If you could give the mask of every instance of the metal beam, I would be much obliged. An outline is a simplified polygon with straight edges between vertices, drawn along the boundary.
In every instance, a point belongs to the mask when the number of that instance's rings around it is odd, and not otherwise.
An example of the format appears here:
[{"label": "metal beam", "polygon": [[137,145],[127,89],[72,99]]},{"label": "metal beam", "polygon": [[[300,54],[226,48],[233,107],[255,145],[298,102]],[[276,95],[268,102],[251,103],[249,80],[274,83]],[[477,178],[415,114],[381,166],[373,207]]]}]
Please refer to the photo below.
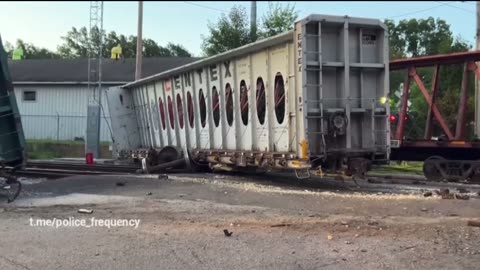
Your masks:
[{"label": "metal beam", "polygon": [[404,133],[406,121],[405,123],[405,117],[407,114],[407,110],[410,91],[410,85],[411,79],[409,74],[407,71],[404,84],[404,89],[402,97],[401,109],[399,115],[399,123],[397,127],[396,134],[396,139],[402,141]]},{"label": "metal beam", "polygon": [[[425,134],[424,138],[426,139],[430,139],[431,137],[433,126],[433,107],[429,105],[429,109],[427,117],[425,132]],[[435,99],[437,94],[438,88],[438,84],[439,72],[440,66],[436,65],[433,79],[432,90],[432,95],[430,104],[434,105],[435,103]]]},{"label": "metal beam", "polygon": [[435,104],[433,104],[432,105],[430,96],[425,86],[420,78],[417,73],[415,67],[414,69],[413,67],[409,69],[409,76],[413,77],[415,81],[419,87],[422,93],[427,101],[429,106],[433,108],[433,112],[435,117],[438,121],[443,130],[447,136],[449,140],[453,140],[453,135],[449,129],[449,128],[446,122],[438,109]]},{"label": "metal beam", "polygon": [[413,66],[417,68],[420,67],[427,67],[437,65],[441,65],[462,64],[466,62],[473,61],[473,62],[480,61],[480,51],[474,51],[470,52],[465,52],[446,54],[442,54],[430,56],[420,57],[405,59],[396,60],[390,62],[390,70],[396,70],[408,68]]},{"label": "metal beam", "polygon": [[459,140],[464,139],[465,133],[465,129],[466,115],[468,104],[468,64],[466,63],[464,64],[462,84],[460,98],[460,102],[458,110],[456,128],[455,136],[455,140]]}]

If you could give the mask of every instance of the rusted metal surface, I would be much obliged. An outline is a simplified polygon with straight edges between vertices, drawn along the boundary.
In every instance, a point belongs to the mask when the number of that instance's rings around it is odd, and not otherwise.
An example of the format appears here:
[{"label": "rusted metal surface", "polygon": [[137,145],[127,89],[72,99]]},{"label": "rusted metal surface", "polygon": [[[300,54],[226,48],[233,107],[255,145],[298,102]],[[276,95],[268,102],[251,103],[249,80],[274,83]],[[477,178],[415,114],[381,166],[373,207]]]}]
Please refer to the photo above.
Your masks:
[{"label": "rusted metal surface", "polygon": [[455,136],[455,140],[459,140],[464,139],[465,133],[466,111],[467,113],[468,99],[468,65],[466,62],[464,65],[462,84],[461,89],[460,100],[460,104],[458,110],[458,115],[457,119]]},{"label": "rusted metal surface", "polygon": [[[433,107],[429,105],[429,110],[428,112],[424,138],[426,139],[430,139],[432,135],[433,123]],[[438,90],[438,82],[440,67],[439,65],[435,65],[435,71],[433,79],[432,92],[431,100],[430,100],[429,104],[435,104],[435,100]]]},{"label": "rusted metal surface", "polygon": [[419,87],[422,93],[427,101],[430,108],[432,108],[435,117],[439,123],[449,140],[453,139],[453,135],[448,126],[448,125],[442,115],[438,109],[436,105],[431,103],[431,98],[426,88],[421,79],[418,75],[415,68],[411,67],[409,70],[409,76],[413,77],[415,81]]},{"label": "rusted metal surface", "polygon": [[399,124],[396,131],[396,138],[403,138],[406,121],[404,120],[407,114],[407,110],[410,91],[410,84],[411,78],[409,74],[407,74],[405,79],[404,88],[404,93],[403,93],[399,120]]},{"label": "rusted metal surface", "polygon": [[[424,132],[424,139],[429,140],[432,136],[433,123],[435,119],[442,129],[449,141],[461,141],[465,139],[468,107],[468,78],[469,72],[475,73],[477,79],[480,78],[480,72],[475,64],[475,61],[480,61],[480,51],[466,52],[447,54],[397,60],[390,62],[390,70],[398,70],[405,69],[407,70],[400,112],[399,123],[394,138],[402,143],[404,139],[404,130],[406,125],[405,121],[407,113],[408,101],[410,95],[411,81],[415,81],[426,100],[429,106],[427,119]],[[463,64],[464,66],[459,105],[457,112],[457,120],[455,130],[455,134],[451,131],[444,117],[437,106],[435,101],[438,90],[440,78],[439,73],[441,66],[455,65],[453,64]],[[430,95],[423,81],[417,73],[417,69],[421,67],[431,67],[435,68],[432,87]],[[410,147],[412,142],[408,142]],[[435,143],[432,145],[439,145]]]},{"label": "rusted metal surface", "polygon": [[480,148],[480,142],[455,141],[445,141],[425,140],[418,140],[414,141],[404,141],[402,145],[410,147],[435,148],[439,147],[448,148]]},{"label": "rusted metal surface", "polygon": [[[480,51],[475,51],[423,57],[393,61],[390,64],[390,70],[398,70],[405,69],[407,76],[405,83],[400,116],[400,123],[395,134],[400,147],[392,149],[391,160],[409,160],[424,161],[424,174],[429,179],[445,179],[451,181],[468,181],[480,175],[480,141],[466,141],[468,102],[469,73],[473,73],[477,79],[480,79],[480,72],[474,62],[480,61]],[[455,133],[453,134],[438,107],[436,103],[436,98],[440,81],[439,73],[441,66],[457,65],[463,65],[463,72],[459,100],[448,101],[454,104],[458,104],[456,118]],[[425,127],[423,139],[415,140],[404,138],[408,100],[411,88],[410,83],[412,79],[416,83],[429,106]],[[417,68],[434,67],[434,74],[432,78],[432,84],[431,95],[428,91],[422,79],[417,72]],[[436,138],[432,137],[434,119],[439,125],[445,134]]]},{"label": "rusted metal surface", "polygon": [[467,62],[471,62],[480,61],[480,51],[474,51],[472,52],[465,52],[446,54],[442,54],[430,56],[420,57],[405,59],[395,60],[390,62],[390,70],[399,70],[408,68],[413,66],[418,68],[421,67],[428,67],[438,65],[444,65],[461,64]]}]

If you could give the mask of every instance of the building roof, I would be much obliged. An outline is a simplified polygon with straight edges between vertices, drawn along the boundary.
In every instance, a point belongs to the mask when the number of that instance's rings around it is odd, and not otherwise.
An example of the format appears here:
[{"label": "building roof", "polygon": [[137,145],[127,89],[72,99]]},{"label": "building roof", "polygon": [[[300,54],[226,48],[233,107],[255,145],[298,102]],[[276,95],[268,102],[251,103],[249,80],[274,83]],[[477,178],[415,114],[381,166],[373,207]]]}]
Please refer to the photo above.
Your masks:
[{"label": "building roof", "polygon": [[[14,61],[10,60],[8,62],[13,83],[16,84],[51,83],[74,84],[88,83],[88,59],[25,59]],[[130,58],[115,61],[111,59],[102,59],[102,82],[105,84],[123,84],[135,80],[135,58]],[[201,58],[185,57],[152,57],[148,58],[143,58],[142,71],[142,78],[146,77],[196,61]],[[96,61],[92,65],[95,69],[98,65]],[[92,81],[97,81],[94,77]],[[95,77],[98,76],[94,73]]]}]

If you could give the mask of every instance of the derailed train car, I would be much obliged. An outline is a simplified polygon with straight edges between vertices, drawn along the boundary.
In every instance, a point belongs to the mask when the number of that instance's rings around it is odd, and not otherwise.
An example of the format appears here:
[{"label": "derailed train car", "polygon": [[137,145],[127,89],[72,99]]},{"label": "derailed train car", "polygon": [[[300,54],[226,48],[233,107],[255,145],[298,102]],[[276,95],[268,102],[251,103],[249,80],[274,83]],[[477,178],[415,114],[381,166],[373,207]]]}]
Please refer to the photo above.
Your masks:
[{"label": "derailed train car", "polygon": [[0,163],[8,167],[23,168],[26,162],[25,139],[20,116],[16,100],[8,66],[8,57],[6,52],[3,47],[2,42],[0,37]]},{"label": "derailed train car", "polygon": [[295,170],[298,176],[303,175],[313,168],[335,171],[344,166],[350,171],[365,171],[370,163],[388,162],[390,147],[388,117],[390,108],[384,98],[388,95],[389,79],[388,65],[389,61],[387,29],[379,20],[321,15],[311,15],[295,23],[294,30],[133,82],[107,91],[114,138],[114,147],[119,155],[140,159],[146,156],[148,149],[161,149],[167,146],[173,146],[179,149],[195,163],[207,163],[213,168],[233,169],[246,167]]},{"label": "derailed train car", "polygon": [[24,169],[26,162],[26,158],[25,139],[22,125],[8,66],[8,57],[3,45],[1,38],[0,39],[0,177],[6,179],[6,185],[18,184],[17,190],[13,196],[13,198],[9,198],[9,201],[13,201],[19,194],[21,187],[20,183],[12,173],[17,169]]}]

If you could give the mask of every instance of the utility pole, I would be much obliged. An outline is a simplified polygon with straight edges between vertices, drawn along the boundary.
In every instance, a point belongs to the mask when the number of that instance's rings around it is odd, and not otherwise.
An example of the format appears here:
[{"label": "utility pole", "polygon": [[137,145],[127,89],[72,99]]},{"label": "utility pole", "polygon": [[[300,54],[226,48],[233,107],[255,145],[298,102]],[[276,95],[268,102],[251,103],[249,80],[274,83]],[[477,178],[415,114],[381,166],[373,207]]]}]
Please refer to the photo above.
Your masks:
[{"label": "utility pole", "polygon": [[103,108],[102,105],[102,97],[103,93],[102,86],[102,62],[103,54],[102,56],[103,48],[103,34],[102,36],[103,30],[103,1],[101,1],[100,4],[100,27],[99,31],[100,35],[99,43],[98,62],[98,104],[99,110],[98,108],[97,126],[98,124],[97,131],[97,158],[101,157],[100,156],[101,150],[101,117]]},{"label": "utility pole", "polygon": [[142,67],[143,44],[142,34],[142,30],[143,10],[143,1],[139,1],[138,12],[138,20],[137,39],[136,60],[136,65],[135,80],[137,80],[141,79]]},{"label": "utility pole", "polygon": [[[480,136],[480,104],[479,97],[480,99],[479,90],[479,80],[475,75],[475,129],[475,137],[479,138]],[[480,1],[476,1],[476,50],[480,50]],[[478,64],[477,63],[477,68],[480,68]]]},{"label": "utility pole", "polygon": [[94,158],[98,159],[100,156],[100,141],[101,113],[102,107],[101,103],[102,93],[102,58],[103,38],[101,34],[98,43],[93,44],[92,33],[94,29],[99,33],[103,33],[103,1],[90,1],[90,19],[88,55],[88,85],[87,85],[89,92],[92,96],[87,107],[87,120],[85,148],[87,163],[93,162]]},{"label": "utility pole", "polygon": [[257,39],[257,24],[256,26],[257,19],[257,15],[256,17],[257,12],[257,8],[256,1],[251,1],[251,25],[250,30],[252,42],[255,42]]}]

